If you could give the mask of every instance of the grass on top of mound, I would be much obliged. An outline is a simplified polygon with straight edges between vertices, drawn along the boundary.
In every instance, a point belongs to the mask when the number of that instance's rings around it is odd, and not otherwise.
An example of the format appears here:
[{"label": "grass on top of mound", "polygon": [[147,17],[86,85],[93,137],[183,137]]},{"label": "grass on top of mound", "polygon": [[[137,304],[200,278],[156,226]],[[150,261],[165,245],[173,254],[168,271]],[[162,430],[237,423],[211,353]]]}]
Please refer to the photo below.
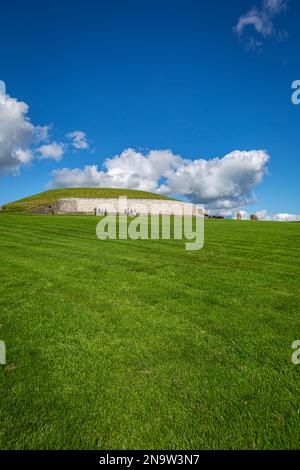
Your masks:
[{"label": "grass on top of mound", "polygon": [[50,205],[59,199],[68,198],[117,198],[121,196],[127,196],[128,198],[145,199],[171,199],[167,197],[149,192],[130,189],[102,188],[61,188],[47,191],[4,205],[4,211],[16,212],[29,210],[40,205]]}]

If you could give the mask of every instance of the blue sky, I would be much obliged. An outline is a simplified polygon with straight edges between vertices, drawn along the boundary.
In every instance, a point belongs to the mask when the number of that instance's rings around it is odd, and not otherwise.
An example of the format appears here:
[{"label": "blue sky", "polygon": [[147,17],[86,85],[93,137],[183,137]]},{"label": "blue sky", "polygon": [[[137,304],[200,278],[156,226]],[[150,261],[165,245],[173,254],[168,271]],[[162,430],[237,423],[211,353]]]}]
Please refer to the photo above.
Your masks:
[{"label": "blue sky", "polygon": [[[249,204],[239,205],[249,212],[264,209],[273,213],[300,213],[299,182],[299,155],[300,107],[291,103],[292,81],[299,79],[300,1],[290,0],[287,6],[265,20],[262,2],[253,0],[202,0],[151,0],[101,1],[83,0],[20,1],[12,0],[1,5],[0,78],[6,82],[8,95],[29,105],[27,116],[35,126],[51,126],[46,144],[57,143],[63,146],[63,158],[32,157],[28,164],[20,165],[19,171],[7,171],[0,173],[0,204],[42,191],[51,183],[63,180],[53,176],[53,171],[65,168],[71,170],[97,164],[99,172],[105,159],[120,155],[128,148],[136,150],[130,161],[135,163],[138,154],[149,160],[149,152],[169,149],[183,160],[178,165],[188,166],[186,160],[221,158],[235,150],[246,151],[265,150],[270,156],[268,171],[258,184],[250,185],[256,196],[256,201],[248,199]],[[268,24],[256,31],[253,23],[245,27],[241,21],[241,31],[233,30],[253,6]],[[79,130],[85,133],[89,144],[78,149],[68,134]],[[113,164],[113,172],[127,158],[127,154]],[[180,192],[178,187],[184,180],[176,180],[170,190]],[[158,181],[165,184],[165,172]],[[203,196],[206,201],[211,201],[210,196]],[[198,199],[203,192],[197,189]],[[266,30],[270,22],[272,31]]]}]

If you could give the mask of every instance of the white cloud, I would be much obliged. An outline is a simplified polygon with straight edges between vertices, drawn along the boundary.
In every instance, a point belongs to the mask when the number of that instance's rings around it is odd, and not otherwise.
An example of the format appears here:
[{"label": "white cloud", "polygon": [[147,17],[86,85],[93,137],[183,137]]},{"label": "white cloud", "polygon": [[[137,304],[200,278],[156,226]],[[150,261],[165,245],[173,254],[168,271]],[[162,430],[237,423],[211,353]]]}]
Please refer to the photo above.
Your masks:
[{"label": "white cloud", "polygon": [[65,145],[62,143],[58,143],[54,142],[49,144],[45,144],[36,149],[38,150],[37,151],[40,156],[39,158],[42,160],[48,159],[52,159],[56,161],[60,161],[61,160],[65,150]]},{"label": "white cloud", "polygon": [[263,9],[271,15],[276,15],[281,13],[287,9],[288,5],[288,1],[286,0],[264,0],[263,5]]},{"label": "white cloud", "polygon": [[265,37],[271,35],[273,31],[273,25],[270,18],[261,11],[255,8],[245,14],[240,17],[235,29],[238,34],[242,34],[247,26],[253,26],[257,33],[259,33]]},{"label": "white cloud", "polygon": [[137,189],[156,192],[167,195],[183,196],[193,202],[206,204],[206,208],[227,209],[238,208],[254,202],[253,188],[261,182],[266,171],[266,166],[269,159],[268,153],[262,150],[241,151],[237,150],[228,154],[221,158],[189,160],[175,154],[170,150],[152,150],[145,154],[129,148],[125,150],[119,155],[105,161],[104,168],[99,170],[96,165],[86,166],[82,169],[74,169],[66,168],[53,171],[52,187],[112,187]]},{"label": "white cloud", "polygon": [[[265,221],[290,222],[300,222],[300,215],[288,213],[271,213],[264,209],[263,209],[253,213],[257,216],[258,220]],[[236,219],[237,214],[240,213],[243,220],[250,220],[250,213],[241,208],[235,208],[231,209],[212,210],[210,214],[216,215],[220,215],[226,218],[231,218]]]},{"label": "white cloud", "polygon": [[288,4],[288,0],[264,0],[259,7],[254,7],[240,17],[236,25],[233,29],[236,34],[241,38],[245,34],[246,34],[251,27],[256,36],[255,38],[252,33],[246,37],[246,49],[251,50],[262,51],[263,39],[276,35],[280,40],[288,34],[281,31],[277,33],[274,23],[274,18],[287,10]]},{"label": "white cloud", "polygon": [[[0,80],[0,175],[6,173],[12,173],[16,175],[23,166],[30,165],[32,161],[36,158],[40,160],[51,159],[57,161],[61,160],[68,147],[67,142],[49,142],[49,136],[50,126],[37,126],[32,123],[28,115],[29,109],[27,104],[14,98],[6,94],[5,83]],[[78,150],[89,148],[89,142],[85,133],[81,131],[74,131],[67,135],[68,139],[72,139],[71,145]]]},{"label": "white cloud", "polygon": [[256,214],[259,220],[272,221],[293,222],[300,222],[300,215],[288,213],[279,213],[273,214],[268,212],[268,211],[264,209],[259,211]]},{"label": "white cloud", "polygon": [[37,145],[43,142],[45,142],[49,141],[49,132],[52,126],[35,126],[36,132],[34,138],[33,144]]},{"label": "white cloud", "polygon": [[76,149],[79,150],[89,149],[90,145],[89,146],[89,142],[87,139],[86,133],[82,131],[74,131],[72,132],[67,134],[67,138],[71,139],[72,141],[71,145]]},{"label": "white cloud", "polygon": [[[300,222],[300,215],[288,213],[271,213],[264,209],[255,212],[255,214],[260,221],[267,221],[290,222]],[[246,211],[240,208],[230,209],[214,210],[210,212],[215,215],[220,215],[227,218],[231,218],[236,219],[237,214],[240,213],[243,220],[250,220],[250,214]]]},{"label": "white cloud", "polygon": [[182,194],[188,197],[192,201],[205,203],[207,207],[228,208],[240,207],[246,204],[254,203],[255,199],[252,190],[257,184],[261,182],[266,171],[266,165],[269,159],[268,154],[263,150],[241,151],[237,150],[226,155],[222,158],[216,158],[209,160],[183,160],[179,168],[172,172],[168,179],[168,183],[162,187],[163,192],[168,193]]},{"label": "white cloud", "polygon": [[15,151],[15,155],[19,162],[24,165],[28,165],[32,159],[33,158],[33,154],[31,150],[29,149],[25,149],[19,148]]},{"label": "white cloud", "polygon": [[40,140],[42,136],[46,134],[46,129],[32,124],[28,117],[28,108],[27,104],[23,102],[2,94],[0,102],[0,173],[11,172],[16,174],[23,165],[29,165],[33,158],[33,153],[31,149],[32,142]]}]

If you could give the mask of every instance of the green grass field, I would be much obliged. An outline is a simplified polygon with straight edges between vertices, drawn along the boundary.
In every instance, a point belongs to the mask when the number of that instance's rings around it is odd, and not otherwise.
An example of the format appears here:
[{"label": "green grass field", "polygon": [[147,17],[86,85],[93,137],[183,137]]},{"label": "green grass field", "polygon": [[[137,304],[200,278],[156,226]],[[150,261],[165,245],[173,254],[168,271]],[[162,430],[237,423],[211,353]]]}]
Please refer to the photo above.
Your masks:
[{"label": "green grass field", "polygon": [[1,264],[0,303],[0,339],[6,342],[8,367],[0,366],[0,449],[298,449],[300,440],[300,367],[291,362],[293,340],[300,339],[299,285],[300,224],[205,220],[205,247],[202,251],[187,252],[182,241],[100,241],[95,237],[96,217],[68,216],[41,216],[1,213],[0,221]]}]

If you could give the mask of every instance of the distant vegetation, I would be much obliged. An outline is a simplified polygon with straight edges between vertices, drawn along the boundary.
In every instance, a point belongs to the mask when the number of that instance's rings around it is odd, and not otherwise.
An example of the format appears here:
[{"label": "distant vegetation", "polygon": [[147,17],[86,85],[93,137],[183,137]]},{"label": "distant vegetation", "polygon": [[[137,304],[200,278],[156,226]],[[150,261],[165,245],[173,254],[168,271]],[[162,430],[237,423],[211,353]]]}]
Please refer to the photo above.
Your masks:
[{"label": "distant vegetation", "polygon": [[121,196],[127,196],[128,198],[145,199],[171,199],[161,195],[148,192],[129,189],[101,188],[64,188],[60,189],[56,189],[47,191],[4,205],[4,210],[7,211],[14,212],[27,211],[39,205],[50,205],[59,199],[66,198],[117,198]]}]

